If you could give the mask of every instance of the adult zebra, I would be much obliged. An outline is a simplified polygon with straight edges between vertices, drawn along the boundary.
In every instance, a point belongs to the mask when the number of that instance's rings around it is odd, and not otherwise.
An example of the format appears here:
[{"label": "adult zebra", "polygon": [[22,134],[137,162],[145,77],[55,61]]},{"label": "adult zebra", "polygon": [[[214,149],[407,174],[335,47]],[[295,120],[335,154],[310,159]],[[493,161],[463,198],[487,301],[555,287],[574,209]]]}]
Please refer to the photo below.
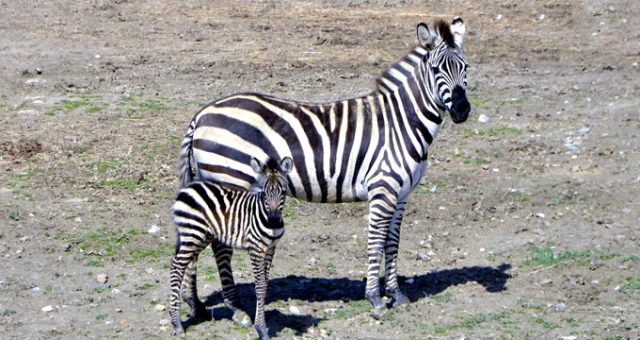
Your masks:
[{"label": "adult zebra", "polygon": [[428,148],[439,129],[447,109],[455,123],[465,122],[471,107],[466,97],[467,63],[461,48],[465,29],[463,20],[457,16],[450,24],[439,19],[430,30],[425,23],[418,23],[417,30],[419,45],[380,75],[375,90],[366,96],[329,103],[309,103],[282,99],[258,93],[240,93],[217,100],[202,108],[193,118],[181,146],[180,156],[181,162],[180,178],[183,186],[197,178],[225,183],[233,187],[248,188],[256,180],[249,163],[252,157],[262,160],[292,157],[295,169],[289,174],[289,194],[300,199],[316,202],[347,202],[368,200],[370,209],[367,246],[368,268],[365,295],[373,305],[372,315],[379,319],[385,311],[378,283],[382,255],[385,254],[386,294],[392,298],[393,307],[409,301],[398,287],[396,261],[400,235],[400,227],[409,194],[418,184],[426,168]]}]

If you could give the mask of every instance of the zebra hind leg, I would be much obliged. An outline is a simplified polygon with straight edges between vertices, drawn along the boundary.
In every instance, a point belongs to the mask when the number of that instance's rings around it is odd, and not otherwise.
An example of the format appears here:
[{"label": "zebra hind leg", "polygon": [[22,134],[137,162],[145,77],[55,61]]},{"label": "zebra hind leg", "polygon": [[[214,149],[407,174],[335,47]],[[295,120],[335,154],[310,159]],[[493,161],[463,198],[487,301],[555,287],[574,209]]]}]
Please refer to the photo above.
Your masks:
[{"label": "zebra hind leg", "polygon": [[397,274],[397,257],[398,253],[401,227],[401,224],[405,209],[406,201],[403,201],[398,203],[394,216],[391,223],[385,244],[385,270],[386,286],[385,295],[392,298],[391,307],[396,307],[410,302],[410,300],[403,294],[398,285]]},{"label": "zebra hind leg", "polygon": [[183,283],[183,299],[191,308],[191,310],[187,316],[188,318],[205,319],[209,316],[205,304],[199,299],[197,289],[197,257],[187,266]]},{"label": "zebra hind leg", "polygon": [[192,259],[181,257],[177,254],[172,258],[170,272],[170,280],[171,294],[169,308],[169,313],[171,318],[171,322],[174,328],[175,333],[177,336],[185,333],[180,314],[181,289],[185,272],[187,267]]},{"label": "zebra hind leg", "polygon": [[215,256],[219,274],[223,291],[224,302],[225,306],[233,312],[232,319],[235,323],[245,327],[251,327],[253,324],[248,314],[244,312],[238,296],[231,265],[231,260],[233,253],[233,248],[217,241],[212,242],[212,248]]}]

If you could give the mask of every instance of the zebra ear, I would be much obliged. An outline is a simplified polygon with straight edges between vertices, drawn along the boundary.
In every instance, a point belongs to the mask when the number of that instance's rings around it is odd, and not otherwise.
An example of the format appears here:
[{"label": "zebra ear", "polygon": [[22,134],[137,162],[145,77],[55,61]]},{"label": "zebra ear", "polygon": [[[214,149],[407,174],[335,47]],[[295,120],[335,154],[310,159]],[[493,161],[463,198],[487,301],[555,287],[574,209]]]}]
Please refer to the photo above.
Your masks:
[{"label": "zebra ear", "polygon": [[433,43],[435,39],[435,36],[429,31],[428,26],[424,22],[420,22],[417,26],[417,35],[420,45],[428,49],[430,49],[433,47]]},{"label": "zebra ear", "polygon": [[455,17],[452,22],[451,27],[451,31],[454,37],[454,43],[459,47],[461,47],[465,33],[466,30],[464,22],[461,17]]},{"label": "zebra ear", "polygon": [[267,166],[256,158],[254,157],[252,157],[250,163],[252,168],[255,173],[259,174],[263,174],[266,172]]},{"label": "zebra ear", "polygon": [[280,168],[280,172],[284,175],[288,174],[292,169],[293,167],[293,162],[291,158],[287,156],[281,161]]}]

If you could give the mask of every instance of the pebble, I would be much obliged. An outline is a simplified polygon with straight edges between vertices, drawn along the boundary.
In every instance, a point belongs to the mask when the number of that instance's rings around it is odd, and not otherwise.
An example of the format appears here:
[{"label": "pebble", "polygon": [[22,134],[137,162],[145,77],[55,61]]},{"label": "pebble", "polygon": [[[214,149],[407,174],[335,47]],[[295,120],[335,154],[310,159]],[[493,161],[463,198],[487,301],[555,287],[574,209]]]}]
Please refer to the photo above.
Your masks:
[{"label": "pebble", "polygon": [[33,292],[40,292],[42,291],[41,288],[37,287],[35,287],[31,289]]},{"label": "pebble", "polygon": [[108,280],[108,276],[107,274],[101,273],[96,276],[96,279],[98,283],[105,284]]},{"label": "pebble", "polygon": [[47,305],[49,306],[42,307],[41,310],[43,312],[50,312],[54,310],[54,307],[51,305]]},{"label": "pebble", "polygon": [[556,305],[556,308],[561,309],[567,308],[565,307],[567,306],[563,303],[560,303]]},{"label": "pebble", "polygon": [[26,110],[21,110],[17,113],[21,115],[23,114],[27,114],[31,115],[40,113],[36,110],[30,109],[24,109]]},{"label": "pebble", "polygon": [[164,311],[166,308],[166,306],[162,304],[156,304],[154,308],[157,311]]},{"label": "pebble", "polygon": [[164,325],[168,325],[170,322],[170,320],[166,319],[162,319],[159,321],[159,325],[164,326]]},{"label": "pebble", "polygon": [[294,306],[291,306],[290,305],[289,310],[292,315],[300,315],[300,311],[298,307]]},{"label": "pebble", "polygon": [[437,187],[435,184],[430,190],[431,193],[436,193],[437,191]]},{"label": "pebble", "polygon": [[538,213],[534,215],[536,216],[536,217],[544,219],[545,218],[545,214],[543,213]]},{"label": "pebble", "polygon": [[155,233],[159,231],[161,229],[155,224],[154,223],[148,231],[148,233]]},{"label": "pebble", "polygon": [[490,118],[488,116],[481,114],[480,116],[479,114],[478,120],[479,122],[484,123],[489,122]]},{"label": "pebble", "polygon": [[414,283],[415,282],[413,278],[408,278],[405,282],[405,283],[410,285]]},{"label": "pebble", "polygon": [[27,241],[31,240],[30,236],[24,236],[20,238],[19,241],[20,242],[22,243]]},{"label": "pebble", "polygon": [[307,263],[309,264],[307,265],[314,266],[317,264],[317,260],[313,258],[309,259]]}]

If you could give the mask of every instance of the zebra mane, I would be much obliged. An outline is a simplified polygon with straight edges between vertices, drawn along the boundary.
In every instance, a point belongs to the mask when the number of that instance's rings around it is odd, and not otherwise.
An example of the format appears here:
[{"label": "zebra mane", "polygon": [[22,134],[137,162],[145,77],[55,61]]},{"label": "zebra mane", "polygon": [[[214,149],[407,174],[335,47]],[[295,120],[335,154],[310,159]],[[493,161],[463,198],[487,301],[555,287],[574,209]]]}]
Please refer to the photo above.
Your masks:
[{"label": "zebra mane", "polygon": [[442,19],[437,19],[434,24],[434,27],[439,36],[447,45],[451,46],[455,46],[454,34],[452,33],[450,24]]}]

